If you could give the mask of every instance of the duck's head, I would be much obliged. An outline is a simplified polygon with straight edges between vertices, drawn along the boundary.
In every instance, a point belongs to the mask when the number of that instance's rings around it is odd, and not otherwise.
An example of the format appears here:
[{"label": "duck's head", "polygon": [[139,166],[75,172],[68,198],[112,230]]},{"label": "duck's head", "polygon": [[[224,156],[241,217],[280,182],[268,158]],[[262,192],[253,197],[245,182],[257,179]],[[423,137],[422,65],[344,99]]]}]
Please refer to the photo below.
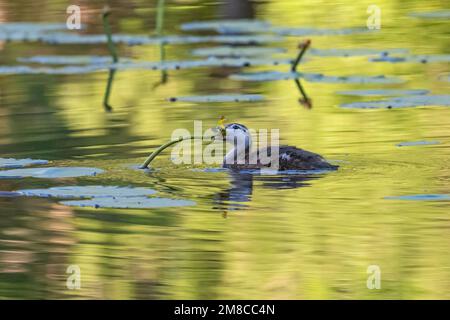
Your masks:
[{"label": "duck's head", "polygon": [[225,141],[231,144],[235,144],[237,140],[238,141],[246,141],[247,145],[251,140],[251,135],[247,127],[241,124],[237,123],[224,124],[219,122],[220,126],[216,127],[216,134],[213,138],[213,140]]}]

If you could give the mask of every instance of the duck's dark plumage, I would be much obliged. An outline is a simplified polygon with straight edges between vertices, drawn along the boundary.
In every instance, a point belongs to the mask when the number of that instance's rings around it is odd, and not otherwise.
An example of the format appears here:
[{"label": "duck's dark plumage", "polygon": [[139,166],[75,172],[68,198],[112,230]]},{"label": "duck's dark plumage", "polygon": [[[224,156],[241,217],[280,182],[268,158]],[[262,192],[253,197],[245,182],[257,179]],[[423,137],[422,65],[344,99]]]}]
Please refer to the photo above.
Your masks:
[{"label": "duck's dark plumage", "polygon": [[[279,171],[288,170],[336,170],[339,166],[328,163],[322,156],[312,152],[291,146],[279,146]],[[246,164],[224,164],[225,167],[238,170],[249,169],[259,169],[268,167],[268,165],[260,164],[259,155],[257,164],[248,164],[248,158],[252,159],[251,154],[250,157],[246,157]],[[271,149],[269,146],[266,151],[269,157],[271,154]],[[255,151],[259,154],[265,150],[261,150]]]}]

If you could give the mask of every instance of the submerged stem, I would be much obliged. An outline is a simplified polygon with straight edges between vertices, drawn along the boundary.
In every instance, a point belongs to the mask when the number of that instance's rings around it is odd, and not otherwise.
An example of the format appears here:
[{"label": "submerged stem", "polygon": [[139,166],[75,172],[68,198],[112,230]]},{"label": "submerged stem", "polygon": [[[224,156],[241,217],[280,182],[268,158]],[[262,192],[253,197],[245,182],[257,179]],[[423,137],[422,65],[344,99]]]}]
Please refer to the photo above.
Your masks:
[{"label": "submerged stem", "polygon": [[118,61],[118,57],[115,46],[112,39],[111,30],[108,19],[108,17],[110,14],[110,9],[106,6],[103,10],[103,14],[102,16],[104,31],[107,37],[107,40],[108,48],[113,59],[113,63],[117,63]]},{"label": "submerged stem", "polygon": [[157,149],[149,155],[149,156],[145,161],[140,167],[140,169],[144,169],[148,168],[149,164],[164,150],[169,147],[184,140],[205,139],[202,137],[197,137],[193,136],[195,137],[181,137],[175,140],[170,141],[162,145]]},{"label": "submerged stem", "polygon": [[296,59],[293,63],[291,69],[292,72],[296,72],[297,71],[297,67],[301,60],[303,55],[310,45],[311,41],[308,39],[307,39],[299,45],[300,50],[298,55]]}]

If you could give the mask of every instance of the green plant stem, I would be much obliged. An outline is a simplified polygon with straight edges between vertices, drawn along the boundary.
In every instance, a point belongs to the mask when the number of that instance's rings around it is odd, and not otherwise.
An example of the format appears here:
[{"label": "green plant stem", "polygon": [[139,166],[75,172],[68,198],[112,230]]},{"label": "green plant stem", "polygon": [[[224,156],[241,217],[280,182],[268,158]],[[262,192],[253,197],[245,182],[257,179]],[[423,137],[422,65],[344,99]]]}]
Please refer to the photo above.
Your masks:
[{"label": "green plant stem", "polygon": [[110,11],[106,8],[102,15],[104,31],[107,37],[107,40],[108,48],[112,57],[113,61],[113,63],[117,63],[118,61],[118,57],[115,46],[112,39],[111,29],[109,23],[108,16],[110,15]]},{"label": "green plant stem", "polygon": [[[157,6],[156,21],[156,25],[155,32],[158,37],[162,37],[163,35],[164,22],[165,6],[165,0],[158,0]],[[165,59],[165,46],[163,42],[161,40],[160,47],[160,60],[162,63]],[[161,74],[161,83],[165,83],[167,80],[167,71],[162,69]]]},{"label": "green plant stem", "polygon": [[195,137],[181,137],[175,140],[170,141],[162,145],[157,149],[149,155],[149,156],[145,161],[140,167],[140,169],[144,169],[148,168],[149,164],[164,150],[169,147],[184,140],[205,139],[202,137],[197,137],[193,136]]}]

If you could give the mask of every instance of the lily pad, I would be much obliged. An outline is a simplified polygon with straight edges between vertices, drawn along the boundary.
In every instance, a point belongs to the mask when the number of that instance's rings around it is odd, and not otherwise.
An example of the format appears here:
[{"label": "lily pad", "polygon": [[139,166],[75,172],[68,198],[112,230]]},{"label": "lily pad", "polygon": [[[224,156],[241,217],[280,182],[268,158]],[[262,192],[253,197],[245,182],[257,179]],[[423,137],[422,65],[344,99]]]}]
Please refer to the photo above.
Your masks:
[{"label": "lily pad", "polygon": [[249,57],[270,55],[280,53],[284,53],[287,51],[282,48],[260,47],[250,46],[239,46],[235,47],[231,46],[218,46],[220,47],[202,48],[196,49],[191,52],[195,56],[209,57],[213,56],[220,57]]},{"label": "lily pad", "polygon": [[15,168],[20,168],[28,166],[37,165],[42,165],[49,164],[47,160],[32,159],[26,158],[28,159],[22,159],[4,158],[0,158],[0,168],[6,168],[10,169]]},{"label": "lily pad", "polygon": [[277,59],[255,58],[223,58],[212,57],[203,60],[179,61],[166,61],[162,62],[158,61],[153,62],[149,61],[123,61],[113,64],[105,64],[105,63],[85,65],[70,65],[56,68],[50,67],[11,66],[0,66],[0,74],[53,74],[57,75],[74,74],[82,74],[110,70],[108,69],[123,70],[174,70],[195,68],[208,67],[243,67],[269,65],[285,65],[293,63],[291,59]]},{"label": "lily pad", "polygon": [[450,55],[442,54],[440,55],[416,55],[400,57],[390,56],[382,56],[374,58],[370,58],[369,61],[374,62],[384,62],[397,63],[401,62],[416,63],[423,63],[446,62],[450,62]]},{"label": "lily pad", "polygon": [[196,102],[200,103],[219,102],[249,102],[260,101],[264,100],[264,96],[256,94],[228,94],[224,95],[211,95],[195,96],[173,97],[168,100],[172,102],[178,101],[185,102]]},{"label": "lily pad", "polygon": [[416,194],[418,195],[413,195],[395,196],[385,197],[385,199],[394,200],[403,200],[424,201],[450,201],[450,194]]},{"label": "lily pad", "polygon": [[46,189],[24,189],[15,191],[20,195],[27,196],[32,196],[48,198],[48,197],[55,198],[77,199],[82,198],[92,198],[115,197],[142,197],[156,193],[156,191],[152,189],[140,187],[131,187],[109,186],[65,186],[61,187],[54,187]]},{"label": "lily pad", "polygon": [[67,178],[85,176],[94,176],[104,172],[103,170],[95,168],[83,167],[47,167],[45,168],[35,168],[17,169],[0,171],[0,178],[22,178],[26,177],[43,178]]},{"label": "lily pad", "polygon": [[88,200],[77,200],[61,201],[60,203],[64,205],[71,206],[101,208],[136,209],[154,208],[173,207],[177,207],[192,206],[196,204],[195,202],[187,200],[183,200],[164,198],[133,197],[107,197],[103,198],[96,198]]},{"label": "lily pad", "polygon": [[364,28],[354,28],[334,29],[308,28],[300,27],[296,28],[288,27],[272,27],[270,30],[275,33],[284,36],[323,36],[346,35],[358,33],[375,32]]},{"label": "lily pad", "polygon": [[215,20],[195,22],[191,22],[182,24],[180,28],[184,31],[215,31],[219,33],[243,33],[262,32],[267,31],[267,29],[271,27],[270,23],[264,21],[247,19],[237,19],[235,20]]},{"label": "lily pad", "polygon": [[325,49],[311,48],[308,52],[308,54],[325,57],[341,57],[362,56],[375,55],[388,56],[391,54],[407,54],[410,50],[402,48],[382,49],[369,49],[365,48],[343,49]]},{"label": "lily pad", "polygon": [[386,100],[373,101],[363,102],[357,102],[342,104],[341,107],[344,108],[371,109],[388,108],[387,109],[408,107],[431,106],[450,106],[450,95],[418,95],[416,96],[411,96],[397,97]]},{"label": "lily pad", "polygon": [[417,18],[430,19],[450,19],[450,10],[442,10],[440,11],[418,12],[412,13],[409,15]]},{"label": "lily pad", "polygon": [[[210,42],[217,43],[244,44],[254,44],[281,41],[282,37],[275,35],[264,34],[256,35],[225,35],[203,36],[171,35],[160,37],[151,37],[147,35],[121,34],[113,34],[112,39],[113,43],[123,44],[131,46],[136,45],[149,45],[172,44],[185,44],[206,43]],[[16,32],[12,33],[4,32],[0,32],[0,41],[33,42],[41,42],[54,45],[67,44],[83,44],[87,45],[100,44],[105,44],[107,40],[104,34],[83,34],[60,32],[56,32],[44,33],[39,31],[31,32]]]},{"label": "lily pad", "polygon": [[412,90],[404,89],[364,89],[360,90],[355,90],[341,91],[335,92],[340,95],[363,96],[390,96],[411,95],[422,95],[427,94],[430,92],[428,90],[420,89],[410,89]]},{"label": "lily pad", "polygon": [[229,77],[230,79],[244,81],[267,81],[288,80],[302,78],[310,82],[337,83],[356,83],[360,84],[369,83],[399,83],[404,81],[398,78],[386,77],[384,75],[376,76],[360,76],[356,75],[346,76],[330,76],[321,74],[305,73],[289,72],[267,71],[266,72],[248,73],[234,74]]},{"label": "lily pad", "polygon": [[[32,63],[54,65],[87,65],[94,64],[92,65],[105,64],[111,64],[114,62],[110,56],[71,56],[51,55],[46,56],[42,56],[22,57],[17,59],[18,62],[27,63]],[[121,58],[121,61],[130,61],[132,60]]]},{"label": "lily pad", "polygon": [[440,142],[438,141],[412,141],[408,142],[402,142],[396,145],[399,147],[411,146],[426,145],[433,145],[440,144]]}]

